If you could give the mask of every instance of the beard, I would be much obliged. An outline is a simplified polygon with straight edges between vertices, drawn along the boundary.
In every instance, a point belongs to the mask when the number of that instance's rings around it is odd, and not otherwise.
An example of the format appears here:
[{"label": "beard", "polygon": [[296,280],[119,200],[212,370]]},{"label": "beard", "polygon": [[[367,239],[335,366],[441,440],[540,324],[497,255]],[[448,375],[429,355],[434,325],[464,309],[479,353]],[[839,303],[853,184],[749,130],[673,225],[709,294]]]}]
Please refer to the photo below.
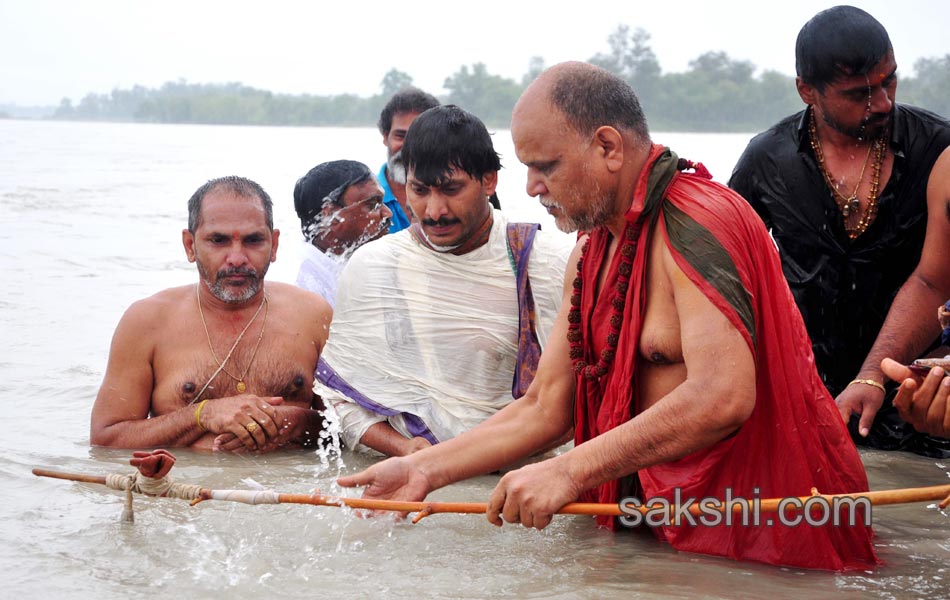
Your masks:
[{"label": "beard", "polygon": [[[559,214],[555,218],[555,226],[564,233],[583,232],[588,232],[607,223],[612,215],[612,196],[608,193],[599,190],[582,210],[574,214],[569,214],[562,205],[551,199],[542,197],[538,200],[546,208],[556,208]],[[583,202],[579,199],[579,195],[575,190],[574,195],[575,205],[583,205]]]},{"label": "beard", "polygon": [[[248,267],[238,267],[220,270],[215,275],[214,279],[211,278],[200,260],[196,260],[199,274],[213,296],[225,303],[232,304],[240,304],[246,302],[255,296],[261,288],[263,278],[267,271],[267,264],[259,276],[255,269]],[[245,287],[228,286],[223,280],[234,275],[247,277],[247,282]]]},{"label": "beard", "polygon": [[407,174],[404,162],[402,161],[401,148],[398,152],[392,153],[387,157],[387,170],[391,179],[401,185],[405,185],[407,182]]},{"label": "beard", "polygon": [[836,131],[854,139],[861,141],[873,140],[880,136],[890,123],[890,113],[869,115],[857,126],[848,125],[831,117],[827,112],[823,111],[822,116],[823,122]]}]

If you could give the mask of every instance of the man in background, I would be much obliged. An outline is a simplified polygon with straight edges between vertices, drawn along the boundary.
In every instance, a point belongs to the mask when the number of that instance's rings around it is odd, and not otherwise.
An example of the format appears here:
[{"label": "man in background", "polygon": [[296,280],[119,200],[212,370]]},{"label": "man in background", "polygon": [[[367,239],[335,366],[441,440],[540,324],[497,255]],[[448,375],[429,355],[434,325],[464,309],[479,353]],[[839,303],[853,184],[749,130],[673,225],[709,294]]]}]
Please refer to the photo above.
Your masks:
[{"label": "man in background", "polygon": [[381,168],[377,176],[384,193],[384,202],[393,215],[389,231],[395,233],[408,227],[413,220],[407,203],[406,192],[406,170],[403,162],[401,150],[408,130],[413,121],[424,111],[440,104],[437,98],[415,87],[407,87],[394,94],[383,108],[377,126],[383,138],[383,143],[387,150],[387,161]]},{"label": "man in background", "polygon": [[[415,87],[409,87],[401,90],[392,96],[383,109],[377,125],[387,149],[387,160],[377,175],[378,180],[384,191],[384,202],[391,212],[392,216],[389,232],[394,233],[406,228],[416,220],[409,207],[406,195],[406,169],[401,152],[408,129],[419,114],[441,104],[437,98]],[[494,191],[489,198],[491,205],[497,209],[501,208],[497,195]]]},{"label": "man in background", "polygon": [[933,196],[927,188],[938,174],[937,158],[950,143],[950,124],[941,117],[916,107],[895,103],[897,62],[885,28],[867,12],[850,6],[838,6],[818,13],[800,31],[796,45],[797,89],[807,109],[789,117],[752,140],[736,166],[729,184],[760,214],[778,246],[785,275],[808,329],[820,375],[836,399],[842,418],[851,420],[851,436],[859,443],[885,449],[907,448],[924,454],[950,454],[950,446],[915,434],[889,405],[871,427],[885,399],[884,375],[879,364],[886,356],[906,363],[926,351],[939,333],[934,320],[920,318],[950,296],[950,263],[946,259],[946,238],[923,242],[933,228],[947,225],[947,199]]},{"label": "man in background", "polygon": [[301,230],[305,239],[304,256],[296,281],[297,286],[319,294],[333,307],[339,274],[349,257],[358,247],[387,233],[392,213],[384,203],[382,189],[370,169],[359,161],[337,160],[317,165],[297,181],[294,190],[294,206],[301,223]]}]

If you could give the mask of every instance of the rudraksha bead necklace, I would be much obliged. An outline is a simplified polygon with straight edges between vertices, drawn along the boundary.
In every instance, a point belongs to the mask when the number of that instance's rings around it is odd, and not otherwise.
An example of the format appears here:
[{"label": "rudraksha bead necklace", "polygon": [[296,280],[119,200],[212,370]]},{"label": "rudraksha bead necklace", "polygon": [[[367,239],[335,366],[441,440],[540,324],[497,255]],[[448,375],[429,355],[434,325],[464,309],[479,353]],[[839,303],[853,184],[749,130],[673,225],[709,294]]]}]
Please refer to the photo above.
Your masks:
[{"label": "rudraksha bead necklace", "polygon": [[625,230],[624,239],[619,249],[620,259],[615,294],[611,301],[611,313],[606,343],[595,365],[589,365],[584,359],[585,354],[581,329],[581,307],[583,262],[589,247],[589,240],[585,244],[577,264],[577,275],[573,282],[573,289],[570,301],[571,305],[568,315],[569,326],[567,336],[570,348],[570,355],[575,373],[582,375],[589,380],[598,379],[606,374],[615,358],[632,271],[638,243],[643,222],[639,221],[634,224],[628,224]]}]

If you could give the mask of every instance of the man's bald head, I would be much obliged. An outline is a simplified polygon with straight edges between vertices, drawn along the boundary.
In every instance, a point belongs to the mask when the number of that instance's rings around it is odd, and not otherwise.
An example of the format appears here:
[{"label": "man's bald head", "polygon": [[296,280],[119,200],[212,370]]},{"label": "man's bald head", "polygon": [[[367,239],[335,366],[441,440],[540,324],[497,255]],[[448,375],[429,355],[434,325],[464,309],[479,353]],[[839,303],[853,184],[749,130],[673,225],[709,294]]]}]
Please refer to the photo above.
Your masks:
[{"label": "man's bald head", "polygon": [[649,132],[646,120],[639,102],[633,90],[625,81],[603,69],[583,62],[567,62],[553,66],[542,73],[525,91],[516,105],[513,114],[513,121],[524,115],[529,107],[537,108],[538,103],[547,104],[557,109],[571,127],[584,136],[592,135],[599,127],[609,126],[621,132],[632,134],[643,145],[649,144]]}]

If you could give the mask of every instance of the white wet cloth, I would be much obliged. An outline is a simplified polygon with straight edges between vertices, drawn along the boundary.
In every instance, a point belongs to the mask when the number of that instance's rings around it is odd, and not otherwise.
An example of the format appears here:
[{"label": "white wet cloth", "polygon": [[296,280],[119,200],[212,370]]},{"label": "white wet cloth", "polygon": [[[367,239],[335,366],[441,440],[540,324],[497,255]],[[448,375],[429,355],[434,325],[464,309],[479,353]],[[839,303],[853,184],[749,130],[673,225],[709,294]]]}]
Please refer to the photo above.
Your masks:
[{"label": "white wet cloth", "polygon": [[335,303],[337,281],[346,261],[342,256],[321,251],[308,242],[303,242],[301,253],[303,257],[296,281],[296,286],[321,295],[333,307]]},{"label": "white wet cloth", "polygon": [[[379,405],[388,415],[391,426],[407,437],[422,435],[433,441],[445,441],[476,425],[513,400],[511,390],[518,346],[519,314],[516,281],[507,246],[506,217],[496,210],[488,243],[463,256],[436,252],[417,243],[408,230],[389,235],[357,249],[340,276],[336,307],[328,341],[321,358],[314,390],[339,413],[345,445],[354,449],[368,428],[388,417],[363,406]],[[560,304],[566,263],[573,245],[573,237],[537,231],[527,268],[535,304],[538,339],[544,345]]]}]

